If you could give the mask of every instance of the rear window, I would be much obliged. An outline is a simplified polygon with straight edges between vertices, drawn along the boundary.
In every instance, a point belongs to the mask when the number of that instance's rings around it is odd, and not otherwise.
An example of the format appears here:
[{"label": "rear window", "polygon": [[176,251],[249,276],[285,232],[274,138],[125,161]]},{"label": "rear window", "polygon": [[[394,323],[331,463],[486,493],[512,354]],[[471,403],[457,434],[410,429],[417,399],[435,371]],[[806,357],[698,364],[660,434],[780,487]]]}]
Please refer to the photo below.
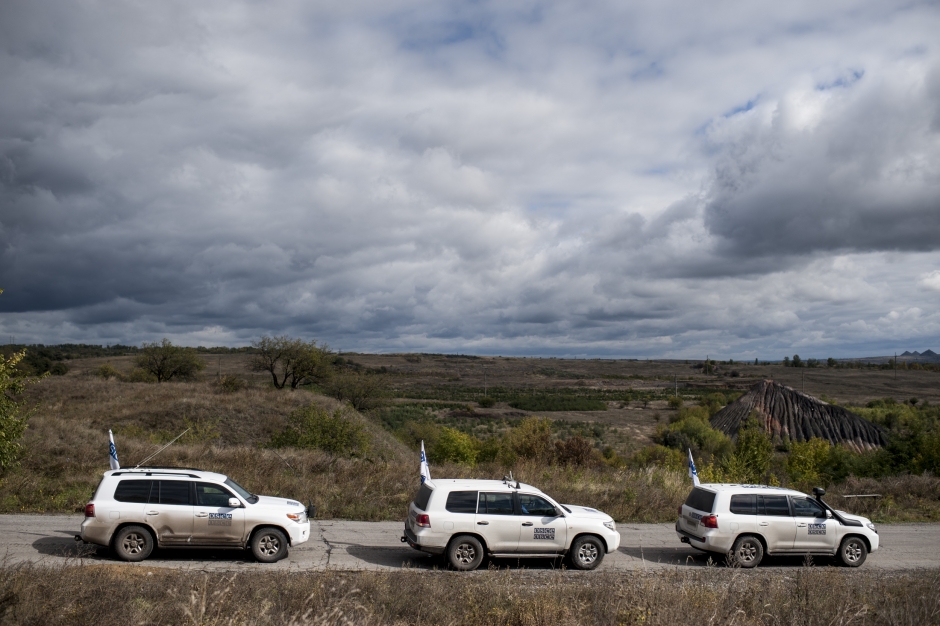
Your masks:
[{"label": "rear window", "polygon": [[713,492],[698,488],[694,488],[686,500],[685,505],[696,510],[711,513],[713,506],[716,494]]},{"label": "rear window", "polygon": [[118,484],[114,494],[114,500],[121,502],[132,503],[148,503],[151,490],[152,480],[122,480]]},{"label": "rear window", "polygon": [[155,500],[156,493],[151,493],[151,503],[159,502],[164,505],[192,505],[190,486],[190,481],[178,481],[160,480],[155,482],[159,487],[159,500]]},{"label": "rear window", "polygon": [[426,483],[422,483],[414,500],[414,504],[418,509],[423,511],[426,510],[433,490]]},{"label": "rear window", "polygon": [[477,491],[454,491],[449,493],[445,507],[447,511],[455,513],[476,513],[477,505]]}]

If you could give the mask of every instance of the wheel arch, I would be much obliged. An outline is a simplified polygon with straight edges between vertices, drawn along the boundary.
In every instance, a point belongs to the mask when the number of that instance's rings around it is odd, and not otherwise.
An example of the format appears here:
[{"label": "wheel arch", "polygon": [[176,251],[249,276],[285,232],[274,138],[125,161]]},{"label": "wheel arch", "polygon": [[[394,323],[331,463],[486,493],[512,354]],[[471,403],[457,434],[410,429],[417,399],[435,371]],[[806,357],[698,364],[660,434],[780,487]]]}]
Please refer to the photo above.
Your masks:
[{"label": "wheel arch", "polygon": [[839,546],[837,546],[837,551],[844,541],[850,538],[858,538],[862,540],[865,545],[867,552],[871,554],[871,543],[868,537],[862,534],[856,533],[846,533],[839,542]]},{"label": "wheel arch", "polygon": [[603,536],[595,532],[587,531],[579,532],[572,537],[566,548],[566,553],[571,551],[571,547],[578,538],[585,536],[590,536],[595,538],[600,541],[605,548],[605,553],[608,554],[611,552],[611,547]]},{"label": "wheel arch", "polygon": [[251,545],[251,540],[256,533],[266,528],[271,528],[280,531],[286,538],[288,546],[292,548],[292,541],[290,533],[282,526],[274,523],[263,523],[252,528],[246,535],[244,544],[246,548]]},{"label": "wheel arch", "polygon": [[115,538],[119,533],[123,529],[130,526],[137,526],[142,527],[149,532],[156,546],[159,546],[159,538],[154,528],[149,524],[145,522],[125,521],[126,522],[119,523],[113,530],[108,539],[108,546],[113,547]]},{"label": "wheel arch", "polygon": [[732,547],[737,542],[740,537],[747,536],[751,536],[756,538],[761,544],[764,554],[767,555],[769,554],[767,540],[758,532],[741,532],[734,536],[731,542]]},{"label": "wheel arch", "polygon": [[461,532],[455,533],[449,538],[445,547],[445,553],[456,538],[463,536],[469,536],[478,540],[481,544],[485,554],[489,553],[488,546],[484,537],[476,532],[469,531],[465,532]]}]

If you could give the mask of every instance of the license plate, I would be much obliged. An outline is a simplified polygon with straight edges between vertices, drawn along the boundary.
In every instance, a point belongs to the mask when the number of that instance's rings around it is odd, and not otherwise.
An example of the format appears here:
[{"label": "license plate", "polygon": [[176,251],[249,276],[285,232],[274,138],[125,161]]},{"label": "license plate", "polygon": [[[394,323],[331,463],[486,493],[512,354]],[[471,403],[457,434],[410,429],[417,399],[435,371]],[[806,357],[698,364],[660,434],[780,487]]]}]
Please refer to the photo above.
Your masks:
[{"label": "license plate", "polygon": [[696,520],[687,516],[684,516],[687,525],[693,528],[697,528],[699,524],[698,520]]}]

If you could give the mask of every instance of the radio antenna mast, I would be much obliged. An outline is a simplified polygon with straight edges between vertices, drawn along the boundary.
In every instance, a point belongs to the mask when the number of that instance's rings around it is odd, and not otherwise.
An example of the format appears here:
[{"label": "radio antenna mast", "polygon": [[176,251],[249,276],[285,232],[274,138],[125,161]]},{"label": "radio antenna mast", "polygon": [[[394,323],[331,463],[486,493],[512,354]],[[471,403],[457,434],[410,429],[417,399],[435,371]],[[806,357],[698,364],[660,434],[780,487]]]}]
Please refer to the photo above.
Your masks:
[{"label": "radio antenna mast", "polygon": [[138,469],[142,465],[148,461],[153,458],[172,444],[192,429],[188,428],[175,438],[158,450],[136,465],[134,469]]}]

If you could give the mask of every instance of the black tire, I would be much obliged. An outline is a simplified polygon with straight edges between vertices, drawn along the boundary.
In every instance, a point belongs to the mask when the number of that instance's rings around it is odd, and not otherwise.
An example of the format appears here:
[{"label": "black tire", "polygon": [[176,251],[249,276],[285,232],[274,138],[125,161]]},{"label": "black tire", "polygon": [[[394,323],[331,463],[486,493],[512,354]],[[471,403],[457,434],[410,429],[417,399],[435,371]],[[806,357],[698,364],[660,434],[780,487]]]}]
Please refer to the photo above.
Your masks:
[{"label": "black tire", "polygon": [[154,548],[154,538],[151,532],[145,527],[132,525],[120,529],[115,535],[112,541],[112,548],[119,559],[130,562],[141,562],[150,556]]},{"label": "black tire", "polygon": [[483,547],[480,541],[475,537],[468,535],[460,535],[453,538],[449,544],[446,553],[448,563],[455,569],[461,571],[471,571],[477,569],[482,562],[484,555]]},{"label": "black tire", "polygon": [[603,542],[595,536],[586,535],[576,538],[572,544],[568,556],[568,561],[572,568],[580,570],[592,570],[598,567],[602,561],[605,553],[605,547]]},{"label": "black tire", "polygon": [[273,563],[287,557],[289,548],[287,539],[283,532],[275,528],[268,527],[257,530],[253,533],[250,544],[252,553],[256,560],[263,563]]},{"label": "black tire", "polygon": [[865,562],[868,552],[867,546],[862,538],[855,536],[850,536],[843,539],[840,545],[839,552],[839,557],[843,565],[850,567],[859,567]]},{"label": "black tire", "polygon": [[736,540],[731,551],[731,561],[737,566],[744,568],[751,568],[755,567],[762,561],[764,554],[764,549],[762,543],[757,537],[750,535],[743,535]]}]

